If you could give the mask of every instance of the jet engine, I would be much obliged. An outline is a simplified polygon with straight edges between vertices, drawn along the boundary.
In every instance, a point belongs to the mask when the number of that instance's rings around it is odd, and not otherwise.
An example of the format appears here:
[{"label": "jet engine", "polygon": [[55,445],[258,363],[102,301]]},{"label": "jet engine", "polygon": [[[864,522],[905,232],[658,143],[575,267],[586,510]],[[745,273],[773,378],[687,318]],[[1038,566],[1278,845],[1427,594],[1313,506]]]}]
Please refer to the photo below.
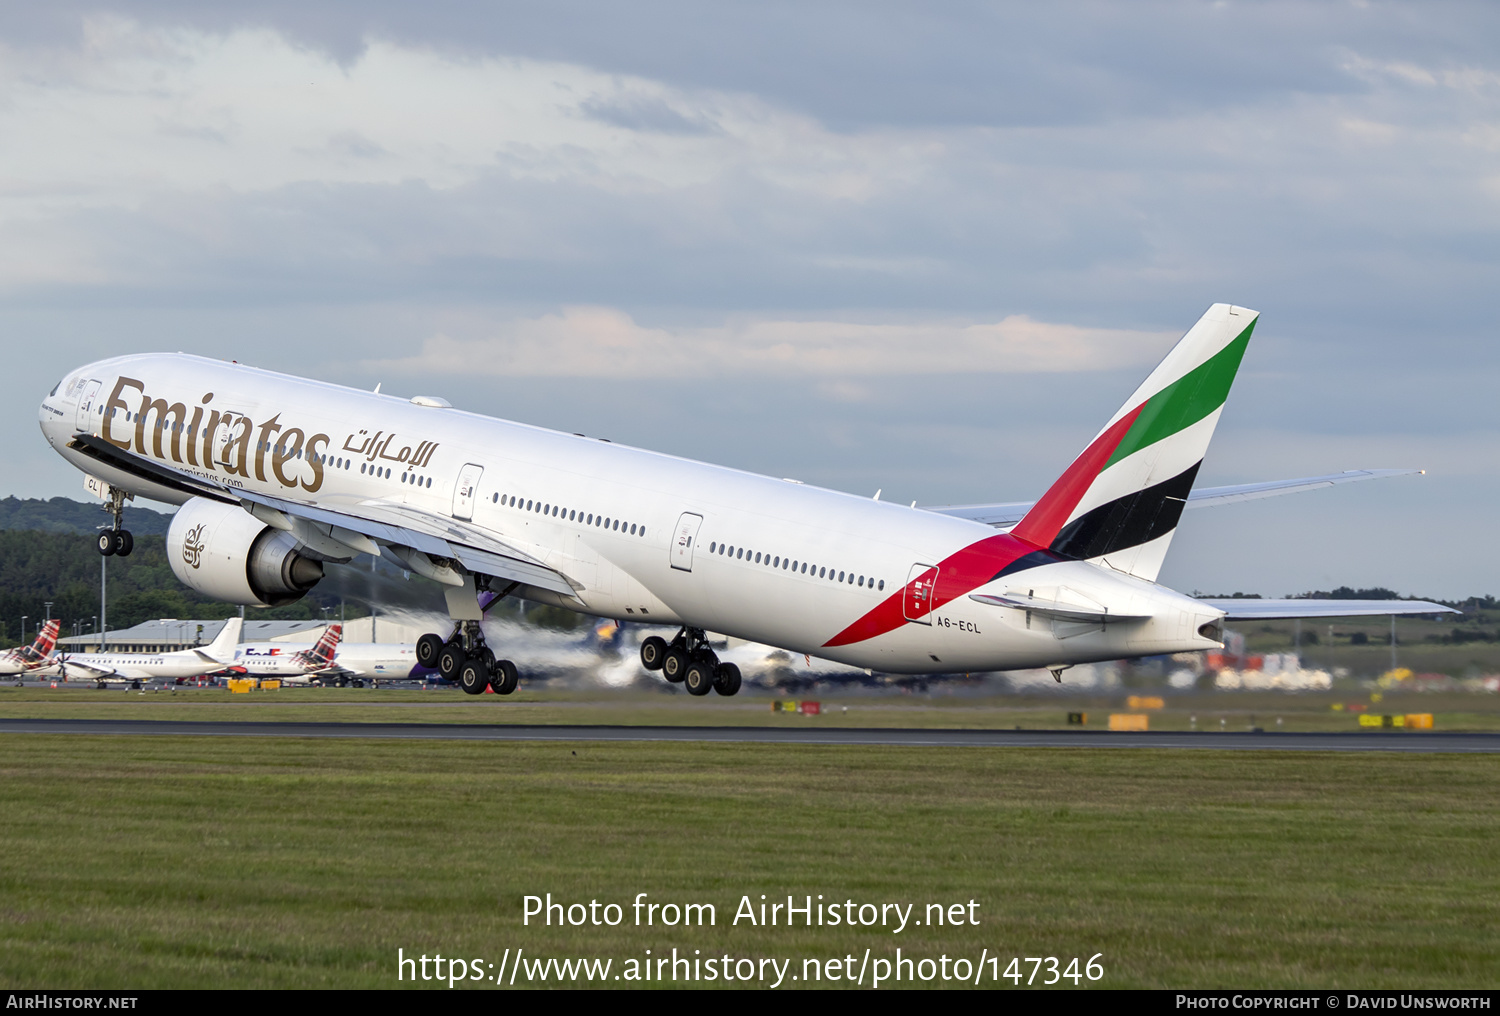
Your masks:
[{"label": "jet engine", "polygon": [[297,541],[287,533],[268,526],[240,507],[203,498],[190,498],[174,516],[167,537],[167,553],[174,574],[186,585],[216,600],[252,606],[278,607],[297,601],[324,577],[323,564],[298,552]]}]

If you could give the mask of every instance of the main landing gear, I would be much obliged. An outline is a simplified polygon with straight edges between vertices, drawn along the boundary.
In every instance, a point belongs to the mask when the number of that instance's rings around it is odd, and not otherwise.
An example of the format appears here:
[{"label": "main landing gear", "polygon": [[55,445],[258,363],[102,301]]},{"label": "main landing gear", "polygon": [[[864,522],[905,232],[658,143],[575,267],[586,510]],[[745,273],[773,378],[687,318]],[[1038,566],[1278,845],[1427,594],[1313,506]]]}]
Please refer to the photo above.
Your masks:
[{"label": "main landing gear", "polygon": [[519,675],[516,666],[509,660],[497,660],[485,642],[479,621],[456,621],[453,632],[446,641],[434,633],[424,634],[416,644],[417,662],[424,667],[437,669],[445,680],[456,683],[468,694],[479,695],[488,687],[498,694],[507,695],[515,691],[518,685]]},{"label": "main landing gear", "polygon": [[692,696],[703,696],[714,690],[724,696],[732,696],[740,690],[742,679],[739,668],[734,663],[721,663],[706,643],[706,634],[702,629],[685,627],[669,642],[657,636],[650,636],[642,642],[640,653],[643,666],[649,671],[660,671],[670,683],[681,683]]},{"label": "main landing gear", "polygon": [[130,532],[122,528],[122,524],[125,493],[117,488],[111,488],[109,505],[105,506],[105,510],[111,512],[113,516],[112,528],[100,530],[97,539],[97,549],[102,556],[128,556],[133,548],[133,538]]}]

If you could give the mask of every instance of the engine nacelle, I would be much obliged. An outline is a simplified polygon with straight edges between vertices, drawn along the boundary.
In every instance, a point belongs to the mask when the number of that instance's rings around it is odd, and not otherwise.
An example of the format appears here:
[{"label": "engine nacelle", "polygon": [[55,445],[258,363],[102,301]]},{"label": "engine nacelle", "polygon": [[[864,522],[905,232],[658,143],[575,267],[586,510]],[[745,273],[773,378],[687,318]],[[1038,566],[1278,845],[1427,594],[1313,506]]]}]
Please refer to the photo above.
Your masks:
[{"label": "engine nacelle", "polygon": [[217,600],[243,605],[275,607],[292,603],[312,589],[324,575],[322,563],[298,553],[296,541],[289,534],[266,525],[239,507],[202,498],[190,498],[174,516],[167,537],[167,553],[174,574],[187,586]]}]

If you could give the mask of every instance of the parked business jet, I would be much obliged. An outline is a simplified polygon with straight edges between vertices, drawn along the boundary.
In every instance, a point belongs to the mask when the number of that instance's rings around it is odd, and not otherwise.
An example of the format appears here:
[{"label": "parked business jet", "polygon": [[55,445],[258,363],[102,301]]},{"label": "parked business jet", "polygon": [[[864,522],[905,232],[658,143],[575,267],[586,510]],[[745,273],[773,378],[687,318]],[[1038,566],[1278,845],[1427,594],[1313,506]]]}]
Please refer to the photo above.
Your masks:
[{"label": "parked business jet", "polygon": [[231,653],[241,634],[243,619],[236,617],[228,619],[213,641],[203,647],[154,654],[132,653],[58,654],[58,667],[65,677],[81,676],[98,681],[101,688],[116,682],[125,681],[136,687],[140,682],[153,679],[191,678],[205,675],[224,668],[220,658],[227,653]]},{"label": "parked business jet", "polygon": [[60,631],[60,621],[53,619],[45,622],[31,645],[14,648],[0,654],[0,675],[12,675],[47,672],[56,665],[51,656]]},{"label": "parked business jet", "polygon": [[378,554],[443,585],[453,630],[422,636],[417,657],[473,692],[514,690],[516,669],[485,646],[479,594],[515,595],[605,617],[681,627],[675,637],[644,640],[641,662],[696,695],[737,692],[741,675],[704,644],[708,630],[873,670],[910,673],[1049,668],[1058,676],[1073,663],[1218,648],[1225,618],[1443,612],[1440,604],[1403,601],[1215,601],[1188,597],[1155,582],[1182,510],[1399,472],[1376,471],[1195,491],[1192,486],[1259,315],[1242,307],[1216,304],[1192,327],[1037,502],[918,509],[459,411],[435,396],[399,398],[185,354],[138,354],[101,361],[73,370],[40,403],[41,427],[51,446],[105,490],[118,519],[125,499],[136,495],[181,505],[169,529],[168,555],[177,577],[197,591],[233,603],[268,606],[293,602],[321,580],[324,562]]},{"label": "parked business jet", "polygon": [[220,669],[259,677],[307,680],[330,670],[343,627],[337,623],[327,626],[317,642],[309,649],[299,650],[293,645],[275,642],[251,643],[228,646],[225,651],[213,654],[220,662]]}]

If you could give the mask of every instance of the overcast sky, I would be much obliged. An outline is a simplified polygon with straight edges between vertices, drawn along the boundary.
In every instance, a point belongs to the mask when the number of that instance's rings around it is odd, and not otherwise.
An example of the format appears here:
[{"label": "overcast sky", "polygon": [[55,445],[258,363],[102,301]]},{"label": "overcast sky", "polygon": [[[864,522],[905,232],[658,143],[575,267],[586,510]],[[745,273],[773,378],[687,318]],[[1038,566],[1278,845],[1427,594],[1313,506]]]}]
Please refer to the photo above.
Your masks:
[{"label": "overcast sky", "polygon": [[0,331],[13,397],[0,412],[10,493],[84,497],[79,475],[44,448],[35,403],[70,367],[114,353],[176,348],[403,394],[439,394],[466,408],[849,490],[932,504],[1034,498],[1063,469],[1177,337],[1216,300],[1264,313],[1200,479],[1210,485],[1370,467],[1425,467],[1430,474],[1188,514],[1162,578],[1181,589],[1278,595],[1345,583],[1449,597],[1500,591],[1494,505],[1500,497],[1500,346],[1493,337],[1500,252],[1500,8],[1485,4],[1273,3],[1053,4],[165,3],[0,6]]}]

